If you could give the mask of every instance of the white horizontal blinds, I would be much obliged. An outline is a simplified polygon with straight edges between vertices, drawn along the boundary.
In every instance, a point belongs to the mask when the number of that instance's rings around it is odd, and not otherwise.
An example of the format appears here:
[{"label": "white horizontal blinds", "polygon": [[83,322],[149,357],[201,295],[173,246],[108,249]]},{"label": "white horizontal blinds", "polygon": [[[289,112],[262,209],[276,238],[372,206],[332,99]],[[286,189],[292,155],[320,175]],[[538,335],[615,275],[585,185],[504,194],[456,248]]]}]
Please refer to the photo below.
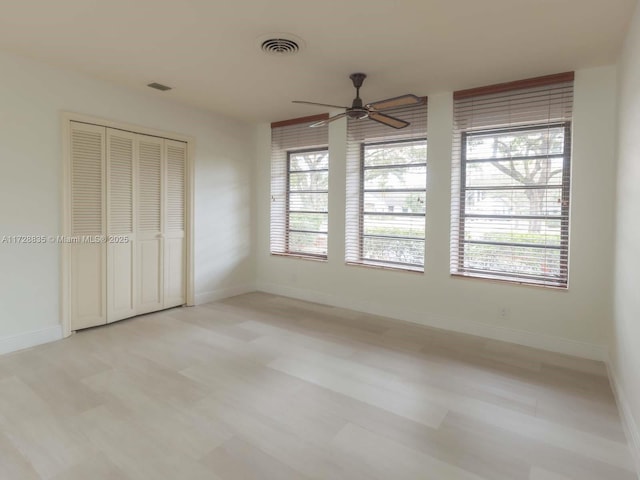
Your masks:
[{"label": "white horizontal blinds", "polygon": [[167,141],[167,230],[180,231],[184,230],[185,216],[185,175],[186,153],[186,143],[172,142]]},{"label": "white horizontal blinds", "polygon": [[133,233],[133,168],[134,146],[134,135],[124,132],[108,130],[107,144],[108,170],[109,223],[108,224],[109,233],[118,234]]},{"label": "white horizontal blinds", "polygon": [[162,142],[152,138],[147,139],[143,136],[139,136],[139,156],[137,177],[138,183],[138,231],[157,232],[161,230],[161,176],[162,154]]},{"label": "white horizontal blinds", "polygon": [[310,127],[312,123],[327,118],[327,114],[272,124],[270,250],[274,254],[287,254],[327,258],[328,218],[328,172],[329,166],[328,143],[328,126]]},{"label": "white horizontal blinds", "polygon": [[348,121],[346,228],[346,262],[422,271],[424,267],[427,164],[427,103],[425,98],[422,104],[385,111],[384,113],[408,121],[410,125],[402,129],[394,129],[374,121],[364,119]]},{"label": "white horizontal blinds", "polygon": [[559,287],[567,287],[568,271],[571,129],[573,94],[573,72],[455,93],[454,98],[454,119],[452,196],[451,273],[456,274]]},{"label": "white horizontal blinds", "polygon": [[73,122],[71,122],[71,221],[72,235],[98,235],[104,233],[103,228],[104,195],[103,180],[104,176],[105,128]]}]

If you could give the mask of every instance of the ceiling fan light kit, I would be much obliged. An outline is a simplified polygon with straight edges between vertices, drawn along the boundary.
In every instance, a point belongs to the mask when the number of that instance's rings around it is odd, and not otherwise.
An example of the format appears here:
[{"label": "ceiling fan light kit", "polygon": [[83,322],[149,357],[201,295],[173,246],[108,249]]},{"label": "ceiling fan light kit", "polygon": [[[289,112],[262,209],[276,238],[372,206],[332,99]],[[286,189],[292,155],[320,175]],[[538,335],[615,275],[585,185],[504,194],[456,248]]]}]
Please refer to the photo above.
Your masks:
[{"label": "ceiling fan light kit", "polygon": [[334,108],[344,108],[345,112],[312,124],[309,126],[314,127],[323,126],[338,119],[346,117],[356,120],[359,120],[367,118],[393,128],[399,129],[407,127],[410,123],[398,118],[380,112],[403,106],[415,105],[423,102],[423,99],[413,94],[409,94],[378,101],[364,105],[359,95],[359,91],[366,77],[365,73],[353,73],[348,77],[352,80],[353,85],[356,90],[356,95],[350,107],[321,103],[302,101],[293,101],[293,103],[304,104]]}]

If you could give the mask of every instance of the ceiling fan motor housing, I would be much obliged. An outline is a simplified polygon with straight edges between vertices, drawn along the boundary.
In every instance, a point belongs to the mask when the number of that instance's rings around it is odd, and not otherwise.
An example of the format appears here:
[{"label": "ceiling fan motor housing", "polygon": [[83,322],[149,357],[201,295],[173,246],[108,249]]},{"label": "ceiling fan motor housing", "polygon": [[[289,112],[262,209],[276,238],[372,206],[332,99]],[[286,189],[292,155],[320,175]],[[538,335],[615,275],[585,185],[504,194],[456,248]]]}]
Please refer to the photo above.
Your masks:
[{"label": "ceiling fan motor housing", "polygon": [[368,110],[364,108],[360,107],[353,107],[348,109],[347,109],[346,113],[349,118],[354,119],[359,119],[366,118],[368,115]]}]

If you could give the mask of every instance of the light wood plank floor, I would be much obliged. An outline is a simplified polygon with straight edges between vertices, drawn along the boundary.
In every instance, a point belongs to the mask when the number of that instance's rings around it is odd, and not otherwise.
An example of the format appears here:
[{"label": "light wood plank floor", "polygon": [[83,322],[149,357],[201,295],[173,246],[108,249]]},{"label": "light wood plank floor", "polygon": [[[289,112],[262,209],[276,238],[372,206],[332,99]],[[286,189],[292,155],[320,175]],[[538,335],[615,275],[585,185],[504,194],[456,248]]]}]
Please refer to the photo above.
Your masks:
[{"label": "light wood plank floor", "polygon": [[450,333],[345,310],[257,293],[202,306],[165,311],[82,332],[62,341],[0,357],[0,478],[10,480],[52,479],[57,480],[343,479],[518,480],[628,480],[637,479],[603,364],[459,334]]}]

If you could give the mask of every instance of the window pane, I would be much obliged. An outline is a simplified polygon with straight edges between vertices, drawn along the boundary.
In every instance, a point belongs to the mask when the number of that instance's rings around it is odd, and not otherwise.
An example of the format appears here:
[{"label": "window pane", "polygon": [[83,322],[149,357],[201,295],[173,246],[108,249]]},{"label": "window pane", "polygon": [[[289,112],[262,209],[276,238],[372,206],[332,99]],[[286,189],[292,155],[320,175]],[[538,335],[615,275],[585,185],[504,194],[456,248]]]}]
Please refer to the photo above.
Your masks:
[{"label": "window pane", "polygon": [[482,218],[467,218],[465,224],[465,240],[488,241],[494,242],[534,244],[559,246],[561,243],[561,220],[555,220],[498,219]]},{"label": "window pane", "polygon": [[551,158],[536,158],[520,160],[505,160],[489,162],[470,162],[466,164],[466,187],[494,186],[529,186],[562,185],[563,157],[553,157]]},{"label": "window pane", "polygon": [[369,260],[407,264],[421,266],[424,264],[424,252],[425,244],[424,240],[387,239],[383,239],[372,237],[363,237],[363,257]]},{"label": "window pane", "polygon": [[321,172],[291,172],[289,175],[289,182],[290,190],[294,191],[297,190],[315,190],[326,191],[328,188],[328,171],[323,171]]},{"label": "window pane", "polygon": [[364,180],[362,202],[362,257],[364,261],[420,266],[424,265],[425,210],[427,171],[426,166],[427,144],[426,140],[417,140],[368,145],[364,146]]},{"label": "window pane", "polygon": [[299,193],[291,192],[289,195],[289,210],[294,211],[326,212],[328,209],[328,193]]},{"label": "window pane", "polygon": [[413,163],[425,163],[427,154],[427,143],[425,139],[421,141],[392,143],[377,145],[366,145],[364,148],[365,160],[365,167],[385,165],[397,165]]},{"label": "window pane", "polygon": [[465,209],[466,214],[511,215],[533,215],[560,216],[562,212],[562,188],[550,188],[548,189],[525,189],[503,190],[466,190]]},{"label": "window pane", "polygon": [[298,253],[316,255],[327,255],[327,234],[306,233],[294,232],[289,232],[289,253]]},{"label": "window pane", "polygon": [[491,158],[505,158],[526,156],[557,155],[564,155],[564,127],[557,126],[543,129],[521,130],[502,133],[472,134],[467,137],[466,150],[466,160],[471,160]]},{"label": "window pane", "polygon": [[398,189],[407,188],[424,190],[426,187],[426,166],[416,166],[418,167],[391,168],[365,169],[364,176],[364,190],[375,189]]},{"label": "window pane", "polygon": [[328,151],[323,151],[290,153],[289,157],[290,165],[290,171],[312,170],[329,169],[329,164],[328,162],[329,158]]},{"label": "window pane", "polygon": [[413,217],[388,215],[382,216],[365,214],[363,224],[363,233],[366,235],[382,235],[396,237],[401,237],[424,238],[425,232],[425,220],[424,216]]},{"label": "window pane", "polygon": [[328,214],[302,213],[291,213],[289,217],[289,230],[301,230],[317,232],[327,232],[328,228],[327,222]]},{"label": "window pane", "polygon": [[561,250],[510,246],[501,246],[470,244],[464,244],[464,268],[500,273],[510,273],[523,275],[546,276],[559,277],[561,272],[560,267]]},{"label": "window pane", "polygon": [[366,213],[382,212],[425,213],[425,190],[412,192],[365,192],[363,206]]},{"label": "window pane", "polygon": [[326,256],[327,246],[328,216],[328,150],[321,150],[301,152],[289,152],[289,158],[287,221],[288,253]]}]

